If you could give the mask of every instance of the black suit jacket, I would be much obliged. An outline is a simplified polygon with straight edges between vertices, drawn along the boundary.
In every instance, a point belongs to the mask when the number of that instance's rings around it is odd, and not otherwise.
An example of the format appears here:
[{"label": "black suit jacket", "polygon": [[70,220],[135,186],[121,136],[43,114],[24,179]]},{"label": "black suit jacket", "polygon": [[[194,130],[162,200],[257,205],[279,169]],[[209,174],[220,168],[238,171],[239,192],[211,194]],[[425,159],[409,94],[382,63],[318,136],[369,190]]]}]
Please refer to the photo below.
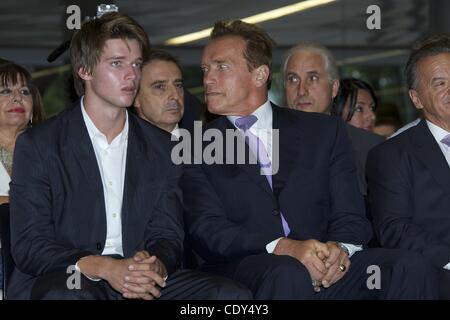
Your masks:
[{"label": "black suit jacket", "polygon": [[[101,254],[106,240],[106,218],[103,188],[95,153],[82,117],[81,106],[77,104],[49,121],[21,135],[17,140],[14,159],[14,167],[10,191],[12,252],[17,267],[12,276],[9,291],[9,298],[28,298],[32,285],[37,277],[53,272],[66,272],[68,266],[73,265],[83,256]],[[122,236],[124,257],[129,257],[139,250],[147,250],[161,259],[170,274],[179,264],[182,252],[183,229],[181,195],[177,180],[181,177],[181,168],[173,166],[170,157],[170,135],[129,113],[129,126],[127,156],[122,211]]]},{"label": "black suit jacket", "polygon": [[193,95],[187,90],[185,90],[184,95],[184,113],[182,118],[178,124],[180,128],[188,129],[188,131],[193,132],[194,125],[194,121],[201,121],[201,116],[203,107],[200,101]]},{"label": "black suit jacket", "polygon": [[[252,254],[267,252],[265,246],[270,242],[284,235],[279,212],[283,213],[291,229],[290,238],[297,239],[317,239],[322,241],[333,240],[356,244],[365,244],[371,236],[371,228],[364,215],[363,199],[358,189],[350,142],[347,136],[344,123],[340,119],[319,114],[313,114],[273,106],[273,128],[279,129],[279,152],[280,160],[278,173],[273,176],[273,192],[258,165],[242,164],[206,164],[187,166],[182,182],[186,210],[185,217],[193,247],[208,263],[225,262]],[[224,134],[226,129],[236,129],[226,117],[222,117],[209,124],[206,128],[215,128]]]},{"label": "black suit jacket", "polygon": [[374,148],[369,154],[367,166],[367,172],[369,184],[369,196],[374,225],[378,237],[381,244],[386,247],[407,249],[421,253],[430,259],[433,264],[440,268],[450,262],[450,169],[440,148],[429,129],[424,119],[418,125]]},{"label": "black suit jacket", "polygon": [[370,150],[377,145],[385,141],[383,137],[369,131],[355,127],[347,123],[346,127],[348,136],[349,136],[354,151],[354,155],[357,171],[357,176],[360,189],[361,193],[365,196],[367,195],[367,185],[365,165],[367,160],[367,156]]}]

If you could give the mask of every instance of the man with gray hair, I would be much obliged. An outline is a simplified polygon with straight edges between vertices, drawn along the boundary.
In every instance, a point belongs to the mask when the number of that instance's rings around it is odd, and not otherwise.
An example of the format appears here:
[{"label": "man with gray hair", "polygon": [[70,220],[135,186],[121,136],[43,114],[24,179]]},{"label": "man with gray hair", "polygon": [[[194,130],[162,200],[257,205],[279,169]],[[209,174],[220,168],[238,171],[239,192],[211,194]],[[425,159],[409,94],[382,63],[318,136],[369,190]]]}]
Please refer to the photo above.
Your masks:
[{"label": "man with gray hair", "polygon": [[450,299],[450,221],[449,217],[450,199],[450,51],[450,34],[444,34],[431,37],[420,43],[413,49],[406,66],[407,83],[410,97],[416,108],[422,111],[424,118],[420,123],[372,150],[368,156],[367,169],[370,203],[374,221],[375,230],[379,238],[381,245],[392,248],[403,248],[423,254],[436,268],[440,276],[440,298]]},{"label": "man with gray hair", "polygon": [[[316,43],[299,43],[288,51],[282,65],[282,73],[286,100],[288,108],[309,112],[316,112],[330,115],[333,99],[337,95],[339,88],[339,77],[338,70],[335,59],[331,52],[324,46]],[[360,191],[365,197],[367,187],[365,173],[365,164],[367,155],[370,149],[383,141],[382,137],[347,124],[346,129],[352,143],[357,170],[357,174]]]},{"label": "man with gray hair", "polygon": [[312,43],[300,43],[290,49],[287,53],[282,66],[282,72],[287,104],[289,108],[295,109],[308,112],[314,112],[330,114],[333,99],[337,94],[339,87],[339,80],[338,71],[334,57],[328,49],[320,44]]}]

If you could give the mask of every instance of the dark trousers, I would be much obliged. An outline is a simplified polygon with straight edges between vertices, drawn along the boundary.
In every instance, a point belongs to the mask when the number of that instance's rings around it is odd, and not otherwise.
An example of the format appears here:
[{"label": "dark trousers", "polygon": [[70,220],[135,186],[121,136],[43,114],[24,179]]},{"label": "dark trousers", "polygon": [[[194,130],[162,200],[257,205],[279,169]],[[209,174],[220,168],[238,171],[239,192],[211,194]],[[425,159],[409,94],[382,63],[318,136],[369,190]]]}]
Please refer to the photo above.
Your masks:
[{"label": "dark trousers", "polygon": [[3,289],[3,263],[2,250],[0,247],[0,289]]},{"label": "dark trousers", "polygon": [[[226,278],[192,270],[178,270],[169,277],[166,282],[166,286],[161,291],[161,296],[158,300],[248,300],[252,299],[252,295],[249,289],[238,283]],[[31,295],[31,299],[36,300],[70,300],[74,299],[95,300],[120,300],[124,299],[120,293],[116,291],[105,281],[92,281],[81,275],[80,289],[68,289],[67,282],[68,274],[64,273],[51,273],[43,276],[37,279],[33,287]]]},{"label": "dark trousers", "polygon": [[[203,267],[204,270],[227,276],[249,287],[253,294],[255,299],[388,299],[438,299],[437,278],[435,271],[421,255],[407,251],[392,249],[367,249],[356,253],[351,258],[351,265],[345,276],[329,288],[322,288],[319,293],[314,292],[310,275],[302,263],[289,256],[279,256],[272,254],[263,254],[248,256],[235,263],[225,265]],[[377,271],[372,271],[375,269],[379,270],[379,287],[375,279]]]},{"label": "dark trousers", "polygon": [[3,261],[2,254],[2,250],[0,247],[0,289],[3,289]]},{"label": "dark trousers", "polygon": [[442,269],[444,268],[440,268],[436,270],[439,276],[439,298],[441,299],[450,300],[450,270]]}]

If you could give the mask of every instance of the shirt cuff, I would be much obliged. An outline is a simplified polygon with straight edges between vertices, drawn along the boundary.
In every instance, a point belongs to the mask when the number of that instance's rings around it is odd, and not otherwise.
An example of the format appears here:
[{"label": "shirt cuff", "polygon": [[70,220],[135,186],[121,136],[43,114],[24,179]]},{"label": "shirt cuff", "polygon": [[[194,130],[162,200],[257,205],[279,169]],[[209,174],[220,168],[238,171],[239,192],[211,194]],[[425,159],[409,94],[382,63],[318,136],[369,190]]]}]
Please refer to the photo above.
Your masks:
[{"label": "shirt cuff", "polygon": [[268,244],[266,245],[266,249],[268,253],[273,253],[278,243],[283,237],[281,237],[279,238],[275,240],[274,240]]},{"label": "shirt cuff", "polygon": [[362,251],[363,249],[362,245],[356,245],[344,243],[338,243],[343,246],[348,250],[348,254],[349,258],[355,253],[359,251]]},{"label": "shirt cuff", "polygon": [[81,271],[78,265],[78,261],[75,265],[75,270],[81,274],[82,274],[87,278],[92,281],[96,281],[96,282],[101,280],[103,279],[97,278],[92,278],[88,276],[81,272]]}]

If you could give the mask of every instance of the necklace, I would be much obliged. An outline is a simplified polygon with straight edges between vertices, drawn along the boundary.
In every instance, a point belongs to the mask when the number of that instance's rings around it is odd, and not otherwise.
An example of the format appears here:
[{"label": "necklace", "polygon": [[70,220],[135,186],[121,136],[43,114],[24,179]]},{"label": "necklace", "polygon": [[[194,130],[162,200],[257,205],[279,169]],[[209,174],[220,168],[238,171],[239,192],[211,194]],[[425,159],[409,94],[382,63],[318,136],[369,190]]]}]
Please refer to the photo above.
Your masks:
[{"label": "necklace", "polygon": [[13,156],[13,152],[7,150],[1,146],[0,147],[0,161],[3,165],[10,176],[11,176],[12,170]]},{"label": "necklace", "polygon": [[14,148],[15,143],[16,139],[14,138],[10,138],[1,134],[0,135],[0,148],[4,148],[6,150],[13,150]]}]

